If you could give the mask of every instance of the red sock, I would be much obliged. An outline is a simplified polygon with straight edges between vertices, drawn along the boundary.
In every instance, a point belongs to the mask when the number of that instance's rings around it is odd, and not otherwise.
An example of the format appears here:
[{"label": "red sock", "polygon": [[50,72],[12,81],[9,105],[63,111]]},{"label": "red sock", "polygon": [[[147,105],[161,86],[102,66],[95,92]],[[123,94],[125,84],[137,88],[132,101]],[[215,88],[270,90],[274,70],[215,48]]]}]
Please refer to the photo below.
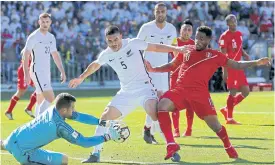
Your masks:
[{"label": "red sock", "polygon": [[236,97],[235,95],[234,106],[235,106],[241,102],[245,97],[240,93],[240,95],[239,93]]},{"label": "red sock", "polygon": [[227,134],[227,132],[224,126],[222,126],[221,130],[220,130],[216,133],[217,135],[222,141],[224,145],[224,148],[229,148],[231,145],[229,138]]},{"label": "red sock", "polygon": [[233,118],[233,114],[234,102],[234,97],[233,96],[229,94],[227,100],[227,109],[228,109],[227,113],[227,117],[229,118]]},{"label": "red sock", "polygon": [[174,128],[175,130],[179,131],[179,123],[180,113],[176,108],[172,113],[172,117]]},{"label": "red sock", "polygon": [[174,138],[172,133],[171,120],[169,114],[169,112],[165,111],[163,111],[159,110],[158,113],[158,119],[160,126],[161,129],[166,139],[167,144],[171,143],[175,143]]},{"label": "red sock", "polygon": [[13,110],[16,104],[19,99],[17,96],[13,96],[10,101],[10,104],[6,112],[7,113],[12,113]]},{"label": "red sock", "polygon": [[194,111],[189,109],[186,109],[186,113],[187,123],[187,130],[192,130],[193,121],[194,117]]},{"label": "red sock", "polygon": [[27,107],[28,110],[32,110],[32,108],[36,102],[36,92],[33,92],[30,98],[30,101]]}]

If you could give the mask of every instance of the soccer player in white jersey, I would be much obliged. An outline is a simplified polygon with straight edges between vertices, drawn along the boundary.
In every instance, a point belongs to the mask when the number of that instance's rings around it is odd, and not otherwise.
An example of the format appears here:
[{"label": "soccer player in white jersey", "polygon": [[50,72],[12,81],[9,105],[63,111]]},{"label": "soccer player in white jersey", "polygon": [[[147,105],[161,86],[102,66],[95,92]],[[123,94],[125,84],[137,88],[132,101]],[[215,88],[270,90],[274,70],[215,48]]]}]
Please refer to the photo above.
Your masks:
[{"label": "soccer player in white jersey", "polygon": [[[173,41],[177,36],[177,32],[175,26],[170,23],[166,22],[167,12],[167,6],[163,3],[159,3],[155,5],[154,13],[155,17],[153,21],[143,24],[138,34],[137,38],[144,40],[147,42],[163,44],[171,45]],[[163,73],[154,73],[150,72],[149,74],[152,79],[154,86],[158,92],[158,96],[162,95],[163,92],[166,92],[169,88],[169,72]],[[169,53],[150,52],[146,51],[144,53],[144,58],[151,63],[152,66],[159,66],[168,63],[168,59]],[[150,116],[146,115],[144,130],[144,140],[149,144],[158,144],[153,135],[155,131],[157,131],[154,125],[152,125],[152,120]],[[158,56],[155,55],[158,54]]]},{"label": "soccer player in white jersey", "polygon": [[[102,114],[101,119],[103,120],[111,119],[115,120],[121,117],[124,117],[134,110],[137,106],[143,106],[147,114],[150,115],[153,120],[158,123],[157,118],[157,113],[156,109],[158,100],[156,91],[152,84],[149,76],[144,64],[144,60],[141,52],[142,50],[160,52],[183,52],[185,48],[166,45],[148,43],[142,40],[136,38],[132,39],[123,39],[119,28],[115,26],[111,26],[105,29],[106,42],[108,46],[105,50],[101,52],[97,60],[91,63],[85,71],[77,78],[70,80],[69,87],[74,88],[81,84],[85,78],[94,73],[103,65],[107,64],[112,67],[117,74],[120,81],[121,89],[107,106]],[[100,152],[102,149],[102,144],[95,147],[93,152],[88,159],[84,160],[83,163],[99,162]],[[104,134],[106,130],[104,127],[98,126],[95,131],[95,135],[100,135]]]},{"label": "soccer player in white jersey", "polygon": [[[49,33],[49,29],[52,22],[51,19],[51,15],[47,13],[42,13],[39,17],[38,24],[39,22],[40,27],[32,33],[30,35],[27,39],[25,50],[23,55],[23,59],[24,79],[26,84],[30,84],[29,83],[32,78],[36,89],[37,97],[37,102],[35,115],[37,116],[46,110],[54,100],[55,97],[51,85],[50,61],[50,55],[52,55],[54,61],[58,68],[61,73],[61,79],[62,83],[66,81],[66,77],[62,62],[58,52],[56,48],[56,40],[53,34]],[[30,70],[28,68],[29,56],[31,55],[32,59],[31,63]]]}]

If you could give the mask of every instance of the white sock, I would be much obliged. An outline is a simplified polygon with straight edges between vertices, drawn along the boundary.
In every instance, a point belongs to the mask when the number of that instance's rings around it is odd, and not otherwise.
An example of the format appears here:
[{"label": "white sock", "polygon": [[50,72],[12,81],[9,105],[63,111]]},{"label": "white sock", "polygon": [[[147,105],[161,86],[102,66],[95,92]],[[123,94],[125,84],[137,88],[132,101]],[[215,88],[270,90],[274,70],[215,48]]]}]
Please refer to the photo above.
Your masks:
[{"label": "white sock", "polygon": [[36,103],[35,110],[35,117],[37,117],[40,113],[39,112],[40,108],[40,104]]},{"label": "white sock", "polygon": [[[107,132],[107,128],[106,127],[98,126],[97,125],[94,136],[98,136],[102,135]],[[97,153],[101,151],[103,147],[103,143],[100,144],[94,147],[93,153]]]},{"label": "white sock", "polygon": [[42,103],[40,105],[39,110],[39,114],[42,114],[51,104],[52,103],[48,102],[45,98]]},{"label": "white sock", "polygon": [[148,128],[152,126],[153,121],[150,116],[146,114],[145,126]]},{"label": "white sock", "polygon": [[157,121],[153,121],[153,126],[151,127],[155,129],[151,129],[151,133],[153,136],[156,132],[160,133],[161,138],[165,141],[165,137],[160,127],[158,120]]}]

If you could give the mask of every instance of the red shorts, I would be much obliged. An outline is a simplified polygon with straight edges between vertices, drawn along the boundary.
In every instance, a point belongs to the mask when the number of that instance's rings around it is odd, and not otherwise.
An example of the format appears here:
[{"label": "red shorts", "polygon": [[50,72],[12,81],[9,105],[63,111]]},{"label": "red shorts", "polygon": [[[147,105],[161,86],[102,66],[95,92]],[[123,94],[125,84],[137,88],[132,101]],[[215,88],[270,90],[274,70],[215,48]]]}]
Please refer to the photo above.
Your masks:
[{"label": "red shorts", "polygon": [[[27,89],[28,85],[24,83],[24,74],[23,67],[24,66],[20,65],[17,71],[18,76],[17,83],[17,88],[20,89],[24,90]],[[33,87],[34,87],[34,84],[32,80],[31,81],[29,85]]]},{"label": "red shorts", "polygon": [[248,82],[247,81],[246,76],[243,70],[230,70],[229,72],[228,70],[227,86],[228,89],[240,89],[240,87],[244,86],[248,86]]},{"label": "red shorts", "polygon": [[214,115],[216,115],[216,111],[213,103],[209,93],[208,91],[204,92],[200,90],[196,89],[186,89],[184,90],[180,89],[180,90],[176,88],[177,89],[171,89],[163,94],[160,99],[165,98],[167,98],[173,102],[175,106],[178,110],[184,109],[184,108],[192,110],[196,113],[199,118],[203,120],[205,116]]}]

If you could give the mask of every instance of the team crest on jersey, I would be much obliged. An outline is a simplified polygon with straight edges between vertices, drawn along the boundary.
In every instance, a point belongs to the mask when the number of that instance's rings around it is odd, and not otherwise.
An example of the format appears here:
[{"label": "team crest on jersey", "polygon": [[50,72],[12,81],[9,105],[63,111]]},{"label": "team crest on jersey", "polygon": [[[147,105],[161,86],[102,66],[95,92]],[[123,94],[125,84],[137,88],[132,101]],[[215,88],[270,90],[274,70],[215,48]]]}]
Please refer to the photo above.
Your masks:
[{"label": "team crest on jersey", "polygon": [[206,55],[207,59],[208,58],[212,57],[212,53],[211,52],[207,52]]},{"label": "team crest on jersey", "polygon": [[133,55],[135,53],[131,52],[131,48],[130,50],[126,52],[128,58],[129,57]]}]

